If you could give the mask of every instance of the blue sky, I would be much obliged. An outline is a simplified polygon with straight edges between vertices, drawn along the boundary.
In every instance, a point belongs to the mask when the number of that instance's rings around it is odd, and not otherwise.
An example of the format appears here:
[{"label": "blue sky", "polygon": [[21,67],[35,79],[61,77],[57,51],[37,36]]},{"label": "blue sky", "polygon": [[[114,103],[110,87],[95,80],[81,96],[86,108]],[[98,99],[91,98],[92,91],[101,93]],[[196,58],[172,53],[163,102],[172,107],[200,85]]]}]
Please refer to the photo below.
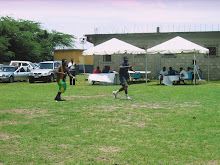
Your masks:
[{"label": "blue sky", "polygon": [[49,30],[53,29],[61,32],[74,35],[78,38],[82,37],[84,34],[103,33],[137,32],[147,32],[156,31],[156,27],[160,26],[162,31],[178,31],[209,30],[220,30],[220,1],[218,0],[0,0],[1,3],[0,8],[0,16],[10,16],[16,19],[20,18],[21,19],[30,20],[42,23],[42,28]]}]

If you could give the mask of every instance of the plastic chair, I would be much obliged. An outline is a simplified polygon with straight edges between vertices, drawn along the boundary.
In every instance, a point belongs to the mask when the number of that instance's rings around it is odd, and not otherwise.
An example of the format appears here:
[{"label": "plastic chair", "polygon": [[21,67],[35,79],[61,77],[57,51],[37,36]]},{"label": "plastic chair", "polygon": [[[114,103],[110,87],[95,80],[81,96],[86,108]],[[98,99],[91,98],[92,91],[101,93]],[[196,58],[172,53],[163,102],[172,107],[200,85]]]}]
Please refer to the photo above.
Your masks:
[{"label": "plastic chair", "polygon": [[203,76],[203,72],[201,72],[200,77],[201,79],[205,78]]},{"label": "plastic chair", "polygon": [[200,76],[200,79],[203,79],[203,72],[201,72],[198,78],[197,76],[197,78],[198,80]]},{"label": "plastic chair", "polygon": [[135,73],[133,79],[137,79],[141,78],[141,76],[140,71],[139,73]]},{"label": "plastic chair", "polygon": [[191,80],[192,78],[192,73],[190,71],[188,74],[188,80]]}]

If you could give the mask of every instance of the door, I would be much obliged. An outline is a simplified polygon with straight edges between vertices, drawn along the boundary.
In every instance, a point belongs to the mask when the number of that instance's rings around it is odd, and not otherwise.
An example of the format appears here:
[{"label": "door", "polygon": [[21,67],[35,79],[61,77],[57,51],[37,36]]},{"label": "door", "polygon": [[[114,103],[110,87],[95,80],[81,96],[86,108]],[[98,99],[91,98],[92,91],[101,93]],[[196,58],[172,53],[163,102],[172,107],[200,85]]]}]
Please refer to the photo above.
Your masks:
[{"label": "door", "polygon": [[23,81],[28,79],[29,74],[28,70],[26,70],[22,67],[21,67],[15,71],[14,76],[14,80],[17,81]]}]

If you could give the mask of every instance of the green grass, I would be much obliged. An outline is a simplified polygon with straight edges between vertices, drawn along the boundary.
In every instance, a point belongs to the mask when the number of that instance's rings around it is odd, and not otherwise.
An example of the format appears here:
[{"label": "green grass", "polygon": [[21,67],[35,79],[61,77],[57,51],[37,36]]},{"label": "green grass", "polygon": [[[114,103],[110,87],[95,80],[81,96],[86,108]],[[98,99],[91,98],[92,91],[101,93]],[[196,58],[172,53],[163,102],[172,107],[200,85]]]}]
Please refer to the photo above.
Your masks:
[{"label": "green grass", "polygon": [[113,99],[112,91],[120,88],[120,86],[105,86],[93,85],[83,82],[83,76],[78,76],[79,80],[75,86],[69,86],[67,81],[67,91],[60,96],[67,101],[55,102],[54,99],[57,93],[58,87],[56,83],[39,83],[29,84],[28,82],[6,83],[0,83],[0,149],[0,164],[115,164],[199,164],[220,164],[220,98],[220,82],[214,82],[206,83],[194,86],[192,85],[166,86],[158,85],[155,81],[149,82],[147,86],[143,83],[139,84],[133,84],[129,86],[129,95],[134,101],[126,101],[124,93],[120,93],[118,99]]}]

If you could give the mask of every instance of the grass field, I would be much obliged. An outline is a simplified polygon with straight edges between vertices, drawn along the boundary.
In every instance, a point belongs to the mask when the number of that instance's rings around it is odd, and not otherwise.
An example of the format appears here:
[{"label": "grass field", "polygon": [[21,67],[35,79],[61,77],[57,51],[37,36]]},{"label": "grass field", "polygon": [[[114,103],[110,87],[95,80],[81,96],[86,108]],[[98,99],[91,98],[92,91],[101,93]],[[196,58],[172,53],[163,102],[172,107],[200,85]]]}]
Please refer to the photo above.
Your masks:
[{"label": "grass field", "polygon": [[118,164],[122,165],[127,164],[158,164],[181,164],[198,165],[202,164],[215,165],[220,164],[220,82],[212,82],[194,86],[192,85],[183,85],[167,86],[159,85],[155,82],[149,82],[147,87],[145,83],[137,84],[133,84],[129,86],[129,95],[134,101],[126,101],[124,93],[120,93],[118,100],[113,98],[112,91],[119,89],[120,86],[109,86],[93,85],[83,82],[83,76],[78,76],[79,80],[75,86],[70,86],[67,82],[67,91],[60,96],[67,101],[55,102],[54,99],[58,91],[58,87],[56,83],[39,83],[29,84],[28,82],[6,83],[0,83],[0,164],[114,164]]}]

